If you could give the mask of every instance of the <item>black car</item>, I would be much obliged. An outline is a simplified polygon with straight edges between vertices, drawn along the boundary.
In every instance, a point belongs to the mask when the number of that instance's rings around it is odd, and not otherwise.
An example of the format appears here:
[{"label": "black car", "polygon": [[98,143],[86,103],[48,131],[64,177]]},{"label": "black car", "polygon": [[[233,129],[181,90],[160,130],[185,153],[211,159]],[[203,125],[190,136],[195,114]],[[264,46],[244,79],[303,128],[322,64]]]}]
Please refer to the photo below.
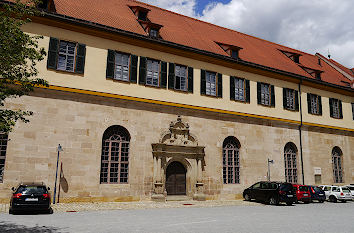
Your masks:
[{"label": "black car", "polygon": [[321,203],[323,203],[326,199],[325,192],[320,188],[316,186],[308,186],[310,191],[311,196],[311,200],[317,200]]},{"label": "black car", "polygon": [[15,190],[14,186],[12,189],[14,191],[10,201],[10,205],[9,212],[11,214],[17,213],[19,211],[43,211],[50,214],[53,212],[50,204],[51,200],[50,195],[48,191],[49,187],[48,188],[42,183],[21,183]]},{"label": "black car", "polygon": [[256,183],[250,187],[244,190],[243,195],[244,199],[248,201],[254,199],[257,201],[265,202],[270,204],[277,205],[281,202],[285,202],[288,205],[292,205],[296,200],[296,194],[293,187],[291,183],[279,182],[262,181]]}]

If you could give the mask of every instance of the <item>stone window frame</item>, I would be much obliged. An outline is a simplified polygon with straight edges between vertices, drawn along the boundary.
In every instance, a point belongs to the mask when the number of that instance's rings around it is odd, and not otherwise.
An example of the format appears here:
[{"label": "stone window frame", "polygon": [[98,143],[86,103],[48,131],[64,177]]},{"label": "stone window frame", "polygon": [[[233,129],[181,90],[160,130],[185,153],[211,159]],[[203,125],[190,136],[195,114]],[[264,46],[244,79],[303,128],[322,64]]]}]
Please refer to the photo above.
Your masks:
[{"label": "stone window frame", "polygon": [[230,136],[226,138],[225,139],[223,143],[223,184],[240,184],[240,142],[235,137],[231,136]]},{"label": "stone window frame", "polygon": [[333,177],[334,183],[344,183],[343,166],[343,155],[341,150],[339,147],[335,146],[332,150],[332,159]]},{"label": "stone window frame", "polygon": [[3,179],[5,167],[6,155],[9,138],[8,140],[8,134],[0,132],[0,183],[3,183]]},{"label": "stone window frame", "polygon": [[124,127],[115,125],[108,128],[105,132],[102,139],[101,167],[100,176],[100,184],[127,184],[129,176],[129,155],[130,135],[128,131]]},{"label": "stone window frame", "polygon": [[291,183],[297,183],[298,181],[297,161],[297,150],[296,146],[292,143],[291,144],[290,142],[286,144],[284,148],[284,157],[285,177],[285,181]]}]

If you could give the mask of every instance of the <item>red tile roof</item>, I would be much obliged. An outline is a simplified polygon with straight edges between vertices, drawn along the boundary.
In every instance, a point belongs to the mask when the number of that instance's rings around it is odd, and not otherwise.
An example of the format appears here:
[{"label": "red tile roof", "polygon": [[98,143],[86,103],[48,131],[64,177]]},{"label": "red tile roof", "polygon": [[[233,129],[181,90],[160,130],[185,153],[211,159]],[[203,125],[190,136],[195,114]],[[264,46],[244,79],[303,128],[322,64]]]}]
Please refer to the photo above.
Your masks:
[{"label": "red tile roof", "polygon": [[164,26],[160,30],[160,34],[163,40],[190,47],[226,56],[228,55],[216,42],[238,46],[242,48],[239,53],[239,57],[243,60],[310,78],[314,78],[279,50],[300,54],[300,62],[302,66],[316,70],[323,71],[321,75],[323,81],[342,86],[347,86],[342,81],[348,81],[349,80],[339,73],[327,64],[319,65],[317,56],[313,55],[297,50],[232,30],[218,26],[153,6],[133,0],[107,0],[103,1],[95,0],[53,0],[55,5],[56,13],[93,22],[104,25],[147,36],[147,34],[137,21],[136,17],[129,6],[140,6],[149,9],[148,18],[151,22],[159,24]]}]

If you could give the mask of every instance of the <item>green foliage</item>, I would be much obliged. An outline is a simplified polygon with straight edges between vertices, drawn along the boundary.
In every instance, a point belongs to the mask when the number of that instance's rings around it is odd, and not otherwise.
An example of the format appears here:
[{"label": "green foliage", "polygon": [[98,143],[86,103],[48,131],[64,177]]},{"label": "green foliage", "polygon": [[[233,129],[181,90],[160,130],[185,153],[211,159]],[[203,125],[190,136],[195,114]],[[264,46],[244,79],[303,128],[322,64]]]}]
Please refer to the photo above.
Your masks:
[{"label": "green foliage", "polygon": [[34,7],[40,2],[37,0],[17,0],[12,3],[6,3],[2,2],[0,6],[0,93],[0,132],[9,132],[18,120],[28,123],[28,119],[26,117],[34,114],[30,111],[4,109],[5,99],[21,97],[33,91],[36,85],[49,86],[45,80],[35,77],[39,74],[36,66],[39,61],[43,60],[46,53],[44,48],[39,48],[38,41],[43,36],[32,36],[23,32],[20,28],[25,24],[31,22],[30,17],[41,13]]}]

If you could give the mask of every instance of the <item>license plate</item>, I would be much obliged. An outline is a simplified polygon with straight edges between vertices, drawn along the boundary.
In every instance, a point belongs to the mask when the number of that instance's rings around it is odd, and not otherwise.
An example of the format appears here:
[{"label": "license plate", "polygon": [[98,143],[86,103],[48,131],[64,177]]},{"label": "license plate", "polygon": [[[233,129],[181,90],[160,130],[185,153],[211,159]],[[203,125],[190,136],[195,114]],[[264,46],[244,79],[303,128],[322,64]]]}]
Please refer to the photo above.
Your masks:
[{"label": "license plate", "polygon": [[26,198],[25,201],[38,201],[38,198]]},{"label": "license plate", "polygon": [[293,195],[286,195],[289,197],[293,197]]},{"label": "license plate", "polygon": [[304,194],[304,196],[308,196],[308,194]]},{"label": "license plate", "polygon": [[320,194],[318,195],[323,196],[325,194]]}]

